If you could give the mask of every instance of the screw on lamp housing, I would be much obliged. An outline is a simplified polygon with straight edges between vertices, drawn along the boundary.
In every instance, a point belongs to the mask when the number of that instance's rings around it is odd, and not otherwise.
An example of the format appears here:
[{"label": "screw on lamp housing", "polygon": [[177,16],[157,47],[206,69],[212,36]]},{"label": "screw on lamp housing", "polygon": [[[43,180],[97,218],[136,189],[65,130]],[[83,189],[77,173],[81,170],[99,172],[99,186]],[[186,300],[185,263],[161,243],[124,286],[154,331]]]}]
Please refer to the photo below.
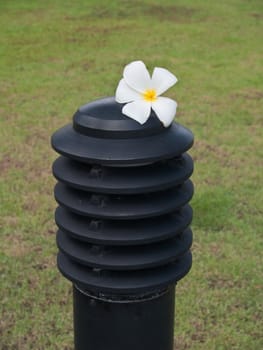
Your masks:
[{"label": "screw on lamp housing", "polygon": [[192,233],[189,227],[192,219],[192,210],[188,203],[193,196],[193,186],[189,178],[193,171],[193,163],[191,157],[185,152],[193,145],[193,136],[191,132],[177,123],[173,123],[166,129],[153,113],[145,124],[141,125],[121,113],[122,105],[115,102],[114,98],[104,98],[90,103],[80,108],[73,117],[73,123],[58,130],[52,137],[52,146],[61,156],[53,163],[53,173],[58,182],[55,188],[55,198],[59,205],[54,216],[57,224],[58,267],[62,274],[73,283],[74,297],[75,350],[173,350],[174,304],[174,290],[176,282],[186,275],[191,267],[191,255]]}]

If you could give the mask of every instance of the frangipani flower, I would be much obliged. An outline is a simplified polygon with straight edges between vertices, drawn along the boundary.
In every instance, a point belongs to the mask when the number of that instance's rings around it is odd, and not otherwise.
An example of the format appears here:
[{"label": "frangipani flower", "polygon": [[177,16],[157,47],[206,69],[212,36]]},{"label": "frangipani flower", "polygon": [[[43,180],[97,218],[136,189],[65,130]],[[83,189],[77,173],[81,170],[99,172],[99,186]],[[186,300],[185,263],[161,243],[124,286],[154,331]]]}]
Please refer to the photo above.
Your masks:
[{"label": "frangipani flower", "polygon": [[123,77],[120,81],[117,88],[115,98],[118,103],[127,103],[122,109],[122,113],[143,125],[148,119],[151,113],[151,108],[153,109],[159,119],[165,127],[168,127],[172,122],[176,113],[177,103],[173,100],[169,98],[159,96],[163,93],[177,82],[177,78],[167,70],[163,68],[155,67],[151,78],[145,64],[141,61],[135,61],[125,66],[123,73]]}]

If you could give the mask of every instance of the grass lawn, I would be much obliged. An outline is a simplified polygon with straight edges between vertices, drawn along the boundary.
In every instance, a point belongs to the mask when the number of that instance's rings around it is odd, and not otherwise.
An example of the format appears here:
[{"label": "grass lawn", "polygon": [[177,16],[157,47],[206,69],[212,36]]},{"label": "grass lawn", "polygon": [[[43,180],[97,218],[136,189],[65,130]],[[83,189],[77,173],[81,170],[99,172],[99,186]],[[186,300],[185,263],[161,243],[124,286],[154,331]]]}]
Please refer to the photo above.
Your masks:
[{"label": "grass lawn", "polygon": [[51,174],[51,164],[57,156],[50,147],[50,137],[53,132],[70,121],[72,115],[79,106],[94,99],[114,94],[125,64],[142,58],[150,69],[156,66],[166,67],[178,77],[179,83],[167,93],[179,103],[177,120],[195,133],[195,144],[191,152],[195,162],[194,184],[196,189],[192,204],[195,215],[194,222],[193,267],[190,274],[178,284],[176,298],[176,321],[175,325],[176,349],[181,350],[263,350],[262,231],[262,165],[263,135],[262,120],[263,95],[262,60],[263,0],[226,0],[218,1],[196,0],[132,0],[90,1],[48,0],[1,0],[0,5],[0,116],[1,120],[0,135],[1,148],[0,161],[1,180],[0,187],[1,234],[0,265],[1,278],[0,291],[0,350],[72,350],[72,295],[70,283],[59,274],[56,267],[55,225],[53,215],[56,205],[53,196],[54,179]]}]

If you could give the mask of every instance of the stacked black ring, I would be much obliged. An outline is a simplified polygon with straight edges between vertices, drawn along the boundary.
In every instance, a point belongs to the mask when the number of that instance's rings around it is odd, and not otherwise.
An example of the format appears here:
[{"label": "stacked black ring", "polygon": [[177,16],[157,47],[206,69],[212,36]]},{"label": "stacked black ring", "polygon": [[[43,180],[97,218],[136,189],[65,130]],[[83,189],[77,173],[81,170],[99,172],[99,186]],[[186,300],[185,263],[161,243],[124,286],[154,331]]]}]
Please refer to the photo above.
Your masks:
[{"label": "stacked black ring", "polygon": [[129,298],[156,294],[163,291],[186,275],[191,267],[191,255],[192,233],[189,227],[192,219],[192,210],[188,203],[193,196],[193,186],[189,178],[193,171],[193,163],[191,157],[185,152],[193,145],[193,136],[190,131],[175,122],[168,129],[162,125],[153,113],[143,126],[121,114],[122,105],[115,102],[113,98],[106,98],[88,104],[79,109],[73,117],[73,123],[57,131],[52,137],[52,146],[61,156],[53,163],[53,173],[58,182],[55,188],[55,198],[59,205],[56,211],[55,218],[59,229],[57,234],[58,256],[58,266],[62,274],[82,291],[99,298],[109,295]]}]

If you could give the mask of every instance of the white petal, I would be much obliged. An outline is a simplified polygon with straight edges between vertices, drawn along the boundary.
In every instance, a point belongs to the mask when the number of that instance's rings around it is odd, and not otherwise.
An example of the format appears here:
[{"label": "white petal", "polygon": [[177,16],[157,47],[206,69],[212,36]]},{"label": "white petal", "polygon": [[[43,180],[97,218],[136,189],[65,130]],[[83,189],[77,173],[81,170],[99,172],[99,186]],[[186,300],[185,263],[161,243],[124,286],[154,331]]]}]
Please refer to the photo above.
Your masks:
[{"label": "white petal", "polygon": [[134,61],[126,66],[124,69],[123,75],[126,83],[132,88],[137,91],[143,93],[147,89],[151,88],[151,79],[148,71],[146,68],[145,64],[141,61]]},{"label": "white petal", "polygon": [[157,67],[155,67],[153,72],[152,79],[152,88],[156,89],[157,95],[160,95],[167,90],[177,82],[177,78],[170,72],[166,69]]},{"label": "white petal", "polygon": [[127,104],[123,107],[122,112],[122,113],[131,118],[135,120],[141,124],[143,124],[146,122],[150,115],[151,109],[151,103],[143,100],[139,100]]},{"label": "white petal", "polygon": [[119,83],[116,91],[115,98],[116,102],[121,103],[125,103],[140,99],[142,95],[131,88],[127,85],[124,79],[121,79]]},{"label": "white petal", "polygon": [[158,97],[156,101],[152,103],[152,108],[161,122],[162,122],[165,127],[168,127],[172,122],[174,118],[176,113],[177,103],[173,100],[169,98],[165,97]]}]

